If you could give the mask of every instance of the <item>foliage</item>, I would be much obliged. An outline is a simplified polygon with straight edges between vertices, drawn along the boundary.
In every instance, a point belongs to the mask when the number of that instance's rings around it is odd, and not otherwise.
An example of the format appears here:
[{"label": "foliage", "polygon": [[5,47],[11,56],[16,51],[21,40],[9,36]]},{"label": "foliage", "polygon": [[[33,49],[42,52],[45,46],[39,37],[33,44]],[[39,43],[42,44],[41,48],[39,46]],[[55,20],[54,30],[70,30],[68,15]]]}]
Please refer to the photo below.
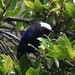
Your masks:
[{"label": "foliage", "polygon": [[[73,0],[0,0],[0,75],[36,75],[60,75],[75,75],[75,40],[75,1]],[[33,47],[38,51],[39,55],[35,54],[32,55],[32,57],[29,57],[29,54],[26,54],[22,56],[18,61],[16,58],[16,53],[18,44],[20,40],[18,37],[18,35],[21,36],[21,35],[26,28],[30,25],[35,23],[38,21],[43,21],[48,23],[51,25],[54,32],[50,36],[46,36],[45,34],[46,39],[42,37],[37,38],[40,42],[40,46],[37,48],[29,44],[29,45]]]}]

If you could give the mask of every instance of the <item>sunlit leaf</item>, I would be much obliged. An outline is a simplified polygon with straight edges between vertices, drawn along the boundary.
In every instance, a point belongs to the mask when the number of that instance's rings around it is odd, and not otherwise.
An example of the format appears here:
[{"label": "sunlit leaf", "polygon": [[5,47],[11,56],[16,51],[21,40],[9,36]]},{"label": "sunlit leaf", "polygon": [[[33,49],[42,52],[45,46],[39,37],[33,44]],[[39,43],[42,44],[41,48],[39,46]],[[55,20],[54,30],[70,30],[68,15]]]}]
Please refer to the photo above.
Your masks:
[{"label": "sunlit leaf", "polygon": [[22,75],[20,68],[20,66],[18,65],[16,65],[14,66],[16,73],[17,71],[18,75]]},{"label": "sunlit leaf", "polygon": [[55,63],[57,68],[59,68],[59,62],[57,58],[54,58]]},{"label": "sunlit leaf", "polygon": [[42,12],[43,11],[42,4],[39,0],[35,0],[34,3],[34,9],[39,12]]},{"label": "sunlit leaf", "polygon": [[3,10],[0,6],[0,13],[4,11]]},{"label": "sunlit leaf", "polygon": [[65,58],[69,59],[67,51],[66,51],[64,47],[63,49],[63,47],[59,45],[55,45],[54,47],[55,51],[59,53],[60,57],[61,56],[63,57],[60,59],[65,59]]},{"label": "sunlit leaf", "polygon": [[58,44],[62,46],[67,46],[71,48],[72,48],[71,44],[69,40],[65,34],[62,34],[62,36],[58,38],[57,43]]},{"label": "sunlit leaf", "polygon": [[31,67],[27,70],[26,75],[39,75],[40,69],[40,68],[35,69]]},{"label": "sunlit leaf", "polygon": [[[7,73],[8,71],[13,69],[13,62],[11,58],[9,57],[11,56],[1,55],[2,57],[5,61],[5,68]],[[9,63],[10,63],[10,64],[9,65]]]},{"label": "sunlit leaf", "polygon": [[59,8],[52,8],[51,12],[52,11],[55,12],[59,10]]},{"label": "sunlit leaf", "polygon": [[74,66],[70,61],[66,60],[64,60],[65,63],[71,66]]},{"label": "sunlit leaf", "polygon": [[66,46],[65,49],[67,50],[68,54],[68,55],[72,60],[75,56],[74,51],[69,47]]},{"label": "sunlit leaf", "polygon": [[71,17],[75,17],[75,6],[70,5],[69,3],[65,3],[65,7],[67,11],[67,12]]},{"label": "sunlit leaf", "polygon": [[34,3],[33,2],[24,0],[26,6],[34,10]]},{"label": "sunlit leaf", "polygon": [[8,75],[17,75],[15,71],[11,70],[12,71],[8,71],[7,74]]},{"label": "sunlit leaf", "polygon": [[48,10],[50,10],[52,7],[49,5],[42,5],[42,7]]},{"label": "sunlit leaf", "polygon": [[12,16],[13,17],[15,13],[13,10],[11,10],[5,13],[5,17],[10,16]]},{"label": "sunlit leaf", "polygon": [[18,5],[15,9],[15,15],[18,15],[20,11],[22,3],[18,4]]}]

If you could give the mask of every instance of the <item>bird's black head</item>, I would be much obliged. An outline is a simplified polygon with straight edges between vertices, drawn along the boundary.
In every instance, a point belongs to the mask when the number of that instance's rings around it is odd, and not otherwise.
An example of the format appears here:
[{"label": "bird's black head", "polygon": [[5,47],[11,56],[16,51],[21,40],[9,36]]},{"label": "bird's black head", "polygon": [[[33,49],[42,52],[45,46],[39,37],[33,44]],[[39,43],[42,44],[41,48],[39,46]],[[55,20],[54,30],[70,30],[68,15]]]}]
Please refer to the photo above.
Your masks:
[{"label": "bird's black head", "polygon": [[36,24],[34,28],[33,26],[34,30],[33,28],[34,34],[38,37],[40,37],[44,34],[49,35],[52,31],[53,33],[53,31],[50,25],[44,22],[40,22]]}]

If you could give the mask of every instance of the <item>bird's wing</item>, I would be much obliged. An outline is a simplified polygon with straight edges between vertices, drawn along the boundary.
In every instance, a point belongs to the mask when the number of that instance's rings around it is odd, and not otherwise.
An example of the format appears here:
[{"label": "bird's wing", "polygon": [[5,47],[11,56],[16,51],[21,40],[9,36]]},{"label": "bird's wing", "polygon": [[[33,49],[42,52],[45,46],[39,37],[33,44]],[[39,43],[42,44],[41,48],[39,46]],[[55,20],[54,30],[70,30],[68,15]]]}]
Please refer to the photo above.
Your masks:
[{"label": "bird's wing", "polygon": [[26,48],[30,38],[34,35],[33,34],[31,31],[26,31],[23,35],[20,41],[17,52],[17,58],[20,58],[25,52],[25,48]]}]

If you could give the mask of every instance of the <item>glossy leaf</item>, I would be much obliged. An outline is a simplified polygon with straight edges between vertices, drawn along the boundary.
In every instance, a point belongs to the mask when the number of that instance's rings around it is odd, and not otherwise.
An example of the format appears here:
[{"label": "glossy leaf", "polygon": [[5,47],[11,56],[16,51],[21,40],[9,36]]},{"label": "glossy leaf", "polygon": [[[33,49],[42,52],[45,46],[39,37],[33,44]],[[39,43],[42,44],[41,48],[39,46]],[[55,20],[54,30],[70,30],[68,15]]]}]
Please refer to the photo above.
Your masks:
[{"label": "glossy leaf", "polygon": [[75,56],[74,51],[69,47],[66,46],[65,49],[67,50],[68,54],[68,55],[72,60]]},{"label": "glossy leaf", "polygon": [[[11,56],[0,55],[4,58],[5,62],[5,68],[7,73],[8,71],[13,69],[13,62],[11,58],[9,57]],[[9,65],[9,63],[10,63],[10,64]]]},{"label": "glossy leaf", "polygon": [[59,10],[59,8],[52,8],[51,12],[52,11],[55,12]]},{"label": "glossy leaf", "polygon": [[57,58],[54,58],[55,63],[57,68],[59,68],[59,62]]},{"label": "glossy leaf", "polygon": [[60,59],[65,59],[65,58],[69,59],[67,52],[63,47],[59,45],[55,45],[54,47],[55,51],[59,53],[59,54],[62,58]]},{"label": "glossy leaf", "polygon": [[20,68],[20,66],[19,65],[15,65],[14,68],[18,75],[22,75]]},{"label": "glossy leaf", "polygon": [[34,3],[33,2],[24,0],[26,6],[34,10]]},{"label": "glossy leaf", "polygon": [[65,7],[67,11],[67,12],[71,17],[75,17],[75,6],[70,5],[69,3],[65,3]]},{"label": "glossy leaf", "polygon": [[57,43],[58,44],[62,46],[67,46],[71,48],[72,48],[71,44],[69,40],[65,34],[62,34],[62,36],[58,38]]},{"label": "glossy leaf", "polygon": [[12,71],[8,71],[7,75],[17,75],[15,71],[11,70]]},{"label": "glossy leaf", "polygon": [[13,10],[11,10],[5,13],[5,17],[10,16],[12,16],[13,17],[15,13]]},{"label": "glossy leaf", "polygon": [[15,12],[15,16],[18,15],[21,9],[21,7],[22,3],[19,3],[17,7],[16,5]]},{"label": "glossy leaf", "polygon": [[52,7],[49,5],[42,5],[42,7],[48,10],[50,10]]},{"label": "glossy leaf", "polygon": [[71,66],[74,66],[70,61],[66,60],[64,60],[65,63]]},{"label": "glossy leaf", "polygon": [[0,6],[0,13],[4,11],[3,10]]},{"label": "glossy leaf", "polygon": [[0,0],[0,7],[4,8],[5,6],[4,0]]},{"label": "glossy leaf", "polygon": [[42,4],[39,0],[35,0],[34,3],[34,9],[39,12],[42,12],[43,11]]},{"label": "glossy leaf", "polygon": [[65,39],[65,46],[67,46],[71,48],[72,48],[71,43],[67,37],[66,34],[63,34],[63,37],[61,37]]},{"label": "glossy leaf", "polygon": [[26,75],[39,75],[40,68],[35,69],[31,67],[27,70]]}]

